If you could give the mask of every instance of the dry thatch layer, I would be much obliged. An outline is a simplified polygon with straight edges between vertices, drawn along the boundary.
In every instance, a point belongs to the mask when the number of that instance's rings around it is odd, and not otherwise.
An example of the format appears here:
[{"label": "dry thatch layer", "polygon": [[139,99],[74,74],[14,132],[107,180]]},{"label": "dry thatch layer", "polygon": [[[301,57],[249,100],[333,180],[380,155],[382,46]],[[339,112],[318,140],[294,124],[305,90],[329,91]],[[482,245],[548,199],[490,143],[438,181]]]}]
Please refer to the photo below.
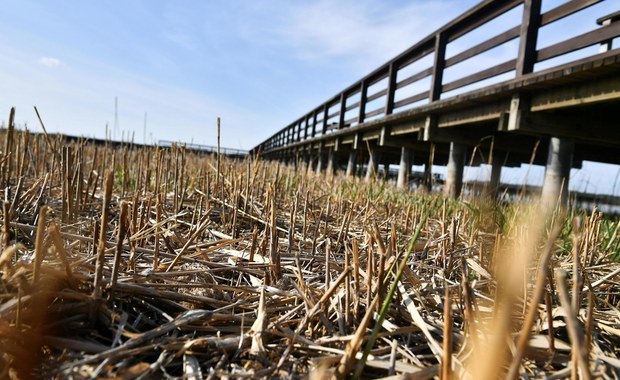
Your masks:
[{"label": "dry thatch layer", "polygon": [[396,191],[380,182],[365,184],[338,176],[316,176],[303,165],[296,168],[260,161],[235,162],[185,151],[181,146],[170,149],[93,146],[8,130],[0,164],[0,184],[4,192],[0,292],[0,378],[305,378],[430,378],[567,377],[571,376],[620,378],[619,224],[598,214],[560,213],[545,215],[530,205],[499,206],[479,199],[459,203],[439,197]]}]

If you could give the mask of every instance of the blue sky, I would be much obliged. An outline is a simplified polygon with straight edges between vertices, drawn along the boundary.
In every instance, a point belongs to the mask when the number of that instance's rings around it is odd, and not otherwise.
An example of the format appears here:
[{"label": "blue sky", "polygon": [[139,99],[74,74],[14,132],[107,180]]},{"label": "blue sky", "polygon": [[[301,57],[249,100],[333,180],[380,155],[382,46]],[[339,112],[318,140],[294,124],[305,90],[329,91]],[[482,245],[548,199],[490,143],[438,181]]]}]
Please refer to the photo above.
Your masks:
[{"label": "blue sky", "polygon": [[[17,106],[17,122],[34,131],[41,131],[32,107],[36,104],[49,131],[104,138],[107,124],[111,135],[117,139],[134,133],[137,142],[163,139],[212,145],[216,140],[215,118],[222,117],[222,145],[235,148],[250,148],[431,32],[476,4],[476,0],[175,0],[0,0],[3,16],[0,26],[0,114],[0,120],[6,120],[10,106]],[[541,34],[540,46],[551,43],[567,32],[595,26],[591,19],[619,8],[616,0],[610,0],[594,7],[587,23],[571,20],[559,25],[560,30],[550,30]],[[483,59],[501,60],[515,45],[504,48]],[[543,6],[548,9],[565,1],[561,0],[544,0]],[[118,96],[118,129],[115,129],[114,98]],[[506,25],[489,26],[497,32],[504,30]],[[146,134],[143,129],[145,112],[148,114]],[[482,38],[472,33],[470,39]]]},{"label": "blue sky", "polygon": [[[0,110],[17,105],[17,121],[36,131],[38,127],[32,106],[37,105],[49,130],[105,138],[105,124],[120,139],[122,132],[135,134],[137,142],[144,139],[144,114],[147,113],[147,138],[178,140],[206,144],[215,143],[215,119],[221,115],[223,128],[222,143],[230,147],[251,148],[269,135],[476,3],[472,1],[402,1],[354,0],[332,1],[247,0],[227,1],[154,0],[94,1],[60,0],[0,0],[5,20],[0,25],[0,44],[4,48],[0,63],[0,82],[5,90],[0,95]],[[119,101],[119,131],[114,131],[114,97]]]}]

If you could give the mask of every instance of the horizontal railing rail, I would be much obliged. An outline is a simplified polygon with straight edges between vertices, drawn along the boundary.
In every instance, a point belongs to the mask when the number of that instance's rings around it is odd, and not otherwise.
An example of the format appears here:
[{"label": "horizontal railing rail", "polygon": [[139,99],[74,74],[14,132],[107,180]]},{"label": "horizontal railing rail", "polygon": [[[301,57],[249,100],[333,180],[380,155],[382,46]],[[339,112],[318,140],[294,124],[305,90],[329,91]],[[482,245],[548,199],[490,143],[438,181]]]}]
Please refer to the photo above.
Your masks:
[{"label": "horizontal railing rail", "polygon": [[[183,143],[166,140],[158,140],[158,146],[168,148],[174,145],[183,146],[187,149],[197,151],[212,153],[218,153],[218,147],[216,146],[205,145],[189,143]],[[220,147],[220,153],[224,155],[231,156],[246,156],[249,152],[246,150],[232,148]]]},{"label": "horizontal railing rail", "polygon": [[[252,152],[266,152],[302,141],[326,135],[420,105],[434,102],[452,96],[454,92],[483,87],[491,80],[513,73],[514,78],[538,71],[537,64],[557,58],[591,46],[602,45],[620,36],[620,16],[616,13],[591,21],[594,29],[540,48],[537,41],[540,30],[565,18],[579,13],[605,0],[570,0],[545,12],[541,12],[542,0],[486,0],[479,4],[428,36],[277,132],[254,148]],[[510,43],[518,41],[518,48],[515,55],[471,73],[448,79],[447,71]],[[460,38],[487,24],[513,14],[519,15],[508,28],[451,55],[447,54],[448,50],[458,49]],[[414,68],[417,63],[423,68]]]}]

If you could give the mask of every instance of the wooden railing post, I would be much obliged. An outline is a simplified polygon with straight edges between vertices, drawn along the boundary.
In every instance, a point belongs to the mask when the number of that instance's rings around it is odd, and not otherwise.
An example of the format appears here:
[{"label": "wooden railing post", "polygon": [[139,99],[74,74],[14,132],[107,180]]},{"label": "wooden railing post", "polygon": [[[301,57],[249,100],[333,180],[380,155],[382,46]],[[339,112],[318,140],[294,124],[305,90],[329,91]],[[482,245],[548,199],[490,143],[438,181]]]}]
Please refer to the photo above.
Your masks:
[{"label": "wooden railing post", "polygon": [[384,115],[386,116],[392,113],[394,108],[394,103],[396,87],[396,83],[398,68],[393,60],[389,66],[388,78],[386,103],[384,111]]},{"label": "wooden railing post", "polygon": [[324,104],[323,115],[323,120],[322,125],[323,123],[322,131],[323,136],[325,134],[327,130],[327,126],[329,113],[329,107],[328,103],[326,103]]},{"label": "wooden railing post", "polygon": [[[541,6],[542,0],[524,0],[523,4],[524,8],[520,33],[519,49],[515,69],[515,75],[517,78],[529,73],[533,72],[537,57],[537,43],[538,33],[541,23]],[[523,121],[526,117],[530,110],[530,105],[529,96],[519,93],[512,96],[508,120],[507,131],[519,130]]]},{"label": "wooden railing post", "polygon": [[314,138],[316,134],[316,130],[318,114],[317,110],[316,109],[313,113],[312,130],[311,134],[312,138]]},{"label": "wooden railing post", "polygon": [[346,94],[343,92],[340,97],[340,102],[339,121],[338,128],[341,129],[345,127],[345,123],[346,103]]},{"label": "wooden railing post", "polygon": [[358,124],[362,124],[365,120],[366,106],[368,89],[368,85],[366,81],[362,80],[360,88],[359,112],[358,115]]},{"label": "wooden railing post", "polygon": [[429,101],[432,102],[440,99],[442,89],[443,75],[445,67],[445,57],[447,41],[446,35],[443,33],[438,33],[435,37],[435,52],[431,83],[431,87],[429,93]]},{"label": "wooden railing post", "polygon": [[306,140],[308,136],[308,132],[309,122],[310,115],[307,115],[305,118],[304,135],[304,140]]},{"label": "wooden railing post", "polygon": [[536,61],[537,49],[536,49],[538,34],[541,22],[541,6],[542,0],[524,0],[524,7],[520,33],[520,38],[518,55],[516,63],[516,76],[519,77],[533,71]]},{"label": "wooden railing post", "polygon": [[[445,67],[445,57],[447,41],[447,36],[443,33],[437,33],[435,36],[434,61],[431,79],[431,85],[429,91],[429,103],[440,99],[442,89],[443,75]],[[436,127],[437,119],[435,115],[430,115],[426,118],[423,137],[423,141],[429,141],[432,137],[433,131]]]}]

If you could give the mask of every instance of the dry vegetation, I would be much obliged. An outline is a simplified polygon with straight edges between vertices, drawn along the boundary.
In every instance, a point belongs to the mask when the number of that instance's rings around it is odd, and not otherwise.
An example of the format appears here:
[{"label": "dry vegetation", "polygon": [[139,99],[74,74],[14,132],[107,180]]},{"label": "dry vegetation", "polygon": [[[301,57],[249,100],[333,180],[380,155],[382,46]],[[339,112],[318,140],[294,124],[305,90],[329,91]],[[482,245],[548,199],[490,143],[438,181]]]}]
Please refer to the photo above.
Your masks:
[{"label": "dry vegetation", "polygon": [[366,184],[336,176],[323,176],[273,162],[248,159],[242,162],[193,153],[176,146],[171,149],[94,146],[85,141],[68,144],[64,139],[9,130],[1,134],[0,179],[3,196],[0,297],[0,378],[307,378],[488,378],[521,377],[577,378],[620,377],[619,223],[596,213],[584,214],[574,211],[546,215],[531,205],[500,206],[480,200],[459,202],[398,191],[383,183]]}]

